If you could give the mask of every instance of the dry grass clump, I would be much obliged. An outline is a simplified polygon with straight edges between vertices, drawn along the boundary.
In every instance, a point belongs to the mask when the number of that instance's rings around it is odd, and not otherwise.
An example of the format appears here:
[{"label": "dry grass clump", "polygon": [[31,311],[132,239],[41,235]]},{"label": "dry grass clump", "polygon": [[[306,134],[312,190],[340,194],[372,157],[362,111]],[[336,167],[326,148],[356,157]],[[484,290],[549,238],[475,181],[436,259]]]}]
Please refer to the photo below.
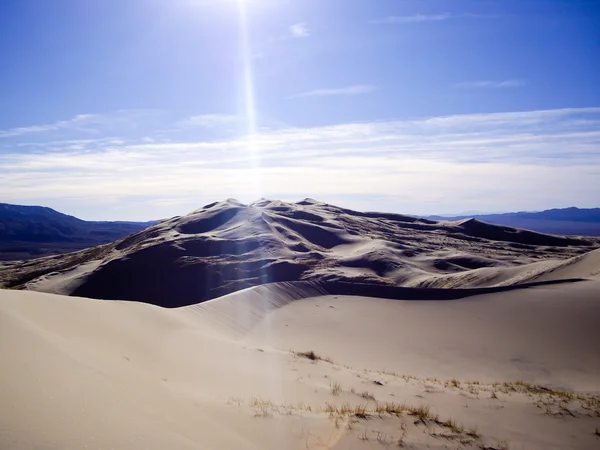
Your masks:
[{"label": "dry grass clump", "polygon": [[407,414],[416,417],[422,421],[431,420],[438,420],[437,414],[431,412],[431,408],[425,405],[415,406],[404,403],[386,402],[384,403],[378,403],[375,405],[374,412],[379,415],[388,414],[398,416],[402,414]]},{"label": "dry grass clump", "polygon": [[327,403],[326,404],[325,412],[332,416],[336,416],[341,417],[345,416],[350,417],[355,417],[361,419],[367,419],[370,414],[367,410],[366,405],[357,405],[353,406],[347,403],[340,405],[334,405]]},{"label": "dry grass clump", "polygon": [[250,402],[250,406],[255,409],[255,417],[261,417],[265,418],[273,416],[273,410],[277,410],[277,407],[272,401],[263,399],[258,397],[253,397]]},{"label": "dry grass clump", "polygon": [[452,431],[459,434],[463,433],[465,431],[464,427],[460,426],[454,419],[450,418],[445,421],[441,422],[440,425],[450,429]]},{"label": "dry grass clump", "polygon": [[330,386],[332,395],[337,396],[341,393],[342,389],[340,384],[336,382],[334,382],[330,384]]},{"label": "dry grass clump", "polygon": [[431,412],[430,407],[422,405],[417,407],[410,407],[408,413],[410,415],[416,416],[422,421],[428,420],[432,420],[437,421],[438,419],[438,415]]},{"label": "dry grass clump", "polygon": [[377,403],[375,406],[374,412],[380,415],[386,414],[399,416],[404,413],[408,413],[410,408],[406,404],[402,403],[388,402],[383,403]]},{"label": "dry grass clump", "polygon": [[[600,418],[600,397],[595,395],[578,393],[562,389],[558,389],[530,383],[520,380],[514,382],[494,383],[490,386],[497,389],[501,392],[508,394],[512,392],[522,393],[531,397],[538,396],[538,400],[534,403],[547,407],[547,413],[550,413],[549,406],[557,406],[560,414],[565,413],[575,415],[566,406],[571,402],[578,402],[581,407],[589,412],[587,414],[594,414]],[[493,394],[492,398],[498,397]]]},{"label": "dry grass clump", "polygon": [[306,358],[312,361],[322,361],[330,363],[334,363],[333,362],[330,357],[324,357],[320,355],[319,355],[312,350],[308,351],[302,352],[293,352],[295,355]]},{"label": "dry grass clump", "polygon": [[364,399],[368,401],[376,401],[374,395],[367,391],[364,391],[358,394],[358,395]]}]

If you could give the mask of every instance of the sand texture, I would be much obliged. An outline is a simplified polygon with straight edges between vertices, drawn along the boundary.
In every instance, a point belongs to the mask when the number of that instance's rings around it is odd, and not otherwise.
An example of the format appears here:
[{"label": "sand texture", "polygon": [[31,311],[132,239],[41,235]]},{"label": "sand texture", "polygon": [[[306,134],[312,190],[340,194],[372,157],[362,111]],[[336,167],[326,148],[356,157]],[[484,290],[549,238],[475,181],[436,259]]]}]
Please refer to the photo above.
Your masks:
[{"label": "sand texture", "polygon": [[348,211],[310,200],[294,204],[266,201],[247,206],[228,200],[158,224],[115,243],[70,254],[24,262],[3,263],[1,270],[0,310],[0,450],[9,449],[341,449],[598,449],[600,445],[600,252],[595,239],[553,236],[470,221],[436,222],[405,216]]}]

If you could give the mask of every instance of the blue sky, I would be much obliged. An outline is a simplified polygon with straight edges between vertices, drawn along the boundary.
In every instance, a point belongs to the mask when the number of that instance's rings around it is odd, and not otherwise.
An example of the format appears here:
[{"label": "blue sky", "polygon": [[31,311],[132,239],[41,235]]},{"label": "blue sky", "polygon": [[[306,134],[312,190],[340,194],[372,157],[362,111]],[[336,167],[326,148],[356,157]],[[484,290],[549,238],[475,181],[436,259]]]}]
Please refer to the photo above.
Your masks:
[{"label": "blue sky", "polygon": [[571,206],[600,207],[600,1],[332,0],[105,0],[101,2],[23,0],[0,2],[0,202],[42,204],[87,219],[143,220],[182,214],[212,201],[233,197],[249,202],[260,197],[298,200],[307,196],[352,208],[418,214],[526,210]]}]

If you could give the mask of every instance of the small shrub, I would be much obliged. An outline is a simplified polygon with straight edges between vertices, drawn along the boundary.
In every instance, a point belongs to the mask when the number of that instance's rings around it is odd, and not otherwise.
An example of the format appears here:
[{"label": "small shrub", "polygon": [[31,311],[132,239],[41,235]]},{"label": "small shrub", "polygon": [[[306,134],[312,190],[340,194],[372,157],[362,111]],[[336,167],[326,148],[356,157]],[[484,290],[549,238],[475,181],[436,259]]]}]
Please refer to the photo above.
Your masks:
[{"label": "small shrub", "polygon": [[336,382],[334,382],[330,384],[330,386],[332,395],[337,396],[341,393],[342,390],[340,384]]},{"label": "small shrub", "polygon": [[458,425],[456,421],[451,418],[441,423],[441,425],[448,428],[454,432],[457,433],[462,433],[464,430],[464,428]]},{"label": "small shrub", "polygon": [[375,401],[376,400],[374,396],[370,393],[368,391],[364,391],[358,395],[364,399],[367,400]]},{"label": "small shrub", "polygon": [[293,352],[298,356],[303,357],[308,359],[312,361],[323,361],[327,362],[332,363],[332,359],[328,357],[324,357],[317,354],[312,350],[304,352]]}]

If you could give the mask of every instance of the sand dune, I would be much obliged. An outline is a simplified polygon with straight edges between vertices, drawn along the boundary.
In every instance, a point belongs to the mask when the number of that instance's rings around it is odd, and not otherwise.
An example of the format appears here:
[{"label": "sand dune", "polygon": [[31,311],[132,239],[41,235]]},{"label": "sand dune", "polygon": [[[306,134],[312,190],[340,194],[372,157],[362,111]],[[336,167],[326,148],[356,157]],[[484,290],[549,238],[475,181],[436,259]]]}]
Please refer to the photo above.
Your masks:
[{"label": "sand dune", "polygon": [[[36,448],[193,449],[369,448],[402,443],[408,448],[504,448],[597,448],[598,439],[593,432],[600,423],[600,351],[598,281],[586,281],[485,294],[452,301],[394,300],[325,294],[323,287],[309,283],[284,283],[257,287],[192,306],[168,309],[137,302],[105,301],[21,291],[0,291],[0,354],[3,364],[0,380],[0,448],[21,449]],[[313,350],[331,361],[313,361],[292,353]],[[401,404],[430,407],[430,413],[419,419],[417,411]],[[375,412],[387,402],[395,402],[396,413]],[[342,405],[367,408],[364,412],[343,412]],[[526,383],[543,383],[547,390]]]},{"label": "sand dune", "polygon": [[142,301],[162,306],[175,307],[198,303],[249,287],[274,282],[307,280],[361,283],[384,286],[429,287],[479,287],[528,283],[542,276],[546,279],[559,279],[566,271],[551,271],[567,259],[592,251],[600,246],[600,240],[547,235],[469,220],[454,222],[439,222],[394,214],[360,213],[308,199],[297,203],[264,200],[247,206],[233,200],[210,204],[186,216],[172,218],[112,244],[67,255],[14,264],[0,273],[0,282],[2,286],[84,297]]},{"label": "sand dune", "polygon": [[208,205],[186,216],[172,218],[114,243],[66,255],[2,264],[0,284],[13,290],[0,290],[0,405],[0,449],[283,449],[462,448],[593,449],[600,443],[600,326],[600,241],[540,234],[472,221],[438,222],[403,215],[354,212],[308,199],[294,204],[264,200],[247,206],[233,200]]}]

